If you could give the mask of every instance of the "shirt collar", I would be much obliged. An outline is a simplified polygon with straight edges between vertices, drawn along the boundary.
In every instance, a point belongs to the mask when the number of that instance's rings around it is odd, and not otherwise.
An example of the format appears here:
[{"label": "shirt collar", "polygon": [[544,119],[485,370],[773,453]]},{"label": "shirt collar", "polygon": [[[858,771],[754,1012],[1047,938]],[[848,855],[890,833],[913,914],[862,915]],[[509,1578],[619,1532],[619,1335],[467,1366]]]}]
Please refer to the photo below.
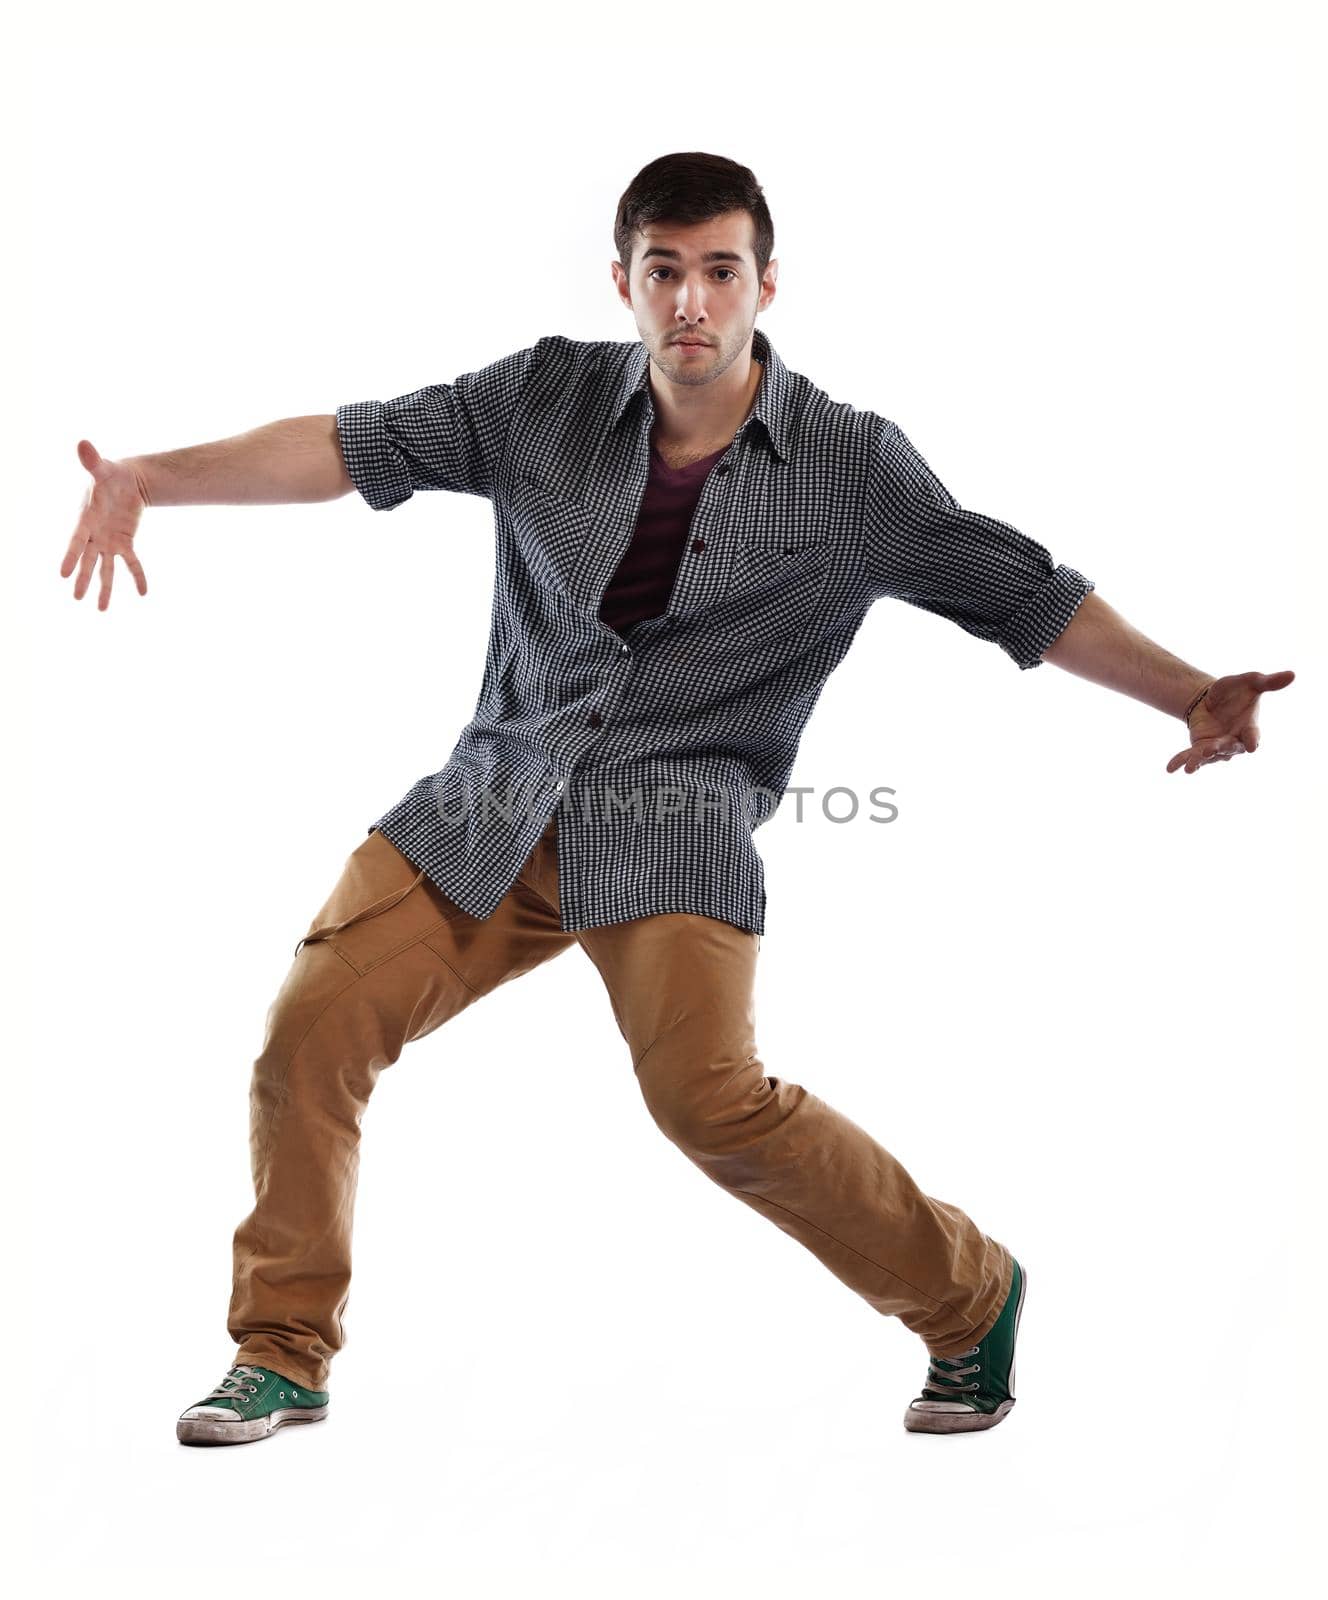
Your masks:
[{"label": "shirt collar", "polygon": [[[789,460],[790,446],[788,420],[789,374],[774,348],[761,328],[753,328],[752,356],[763,363],[764,371],[755,402],[747,420],[757,419],[761,422],[778,456],[784,461]],[[617,424],[636,394],[649,389],[649,352],[644,343],[639,341],[629,355],[620,382],[611,424]]]}]

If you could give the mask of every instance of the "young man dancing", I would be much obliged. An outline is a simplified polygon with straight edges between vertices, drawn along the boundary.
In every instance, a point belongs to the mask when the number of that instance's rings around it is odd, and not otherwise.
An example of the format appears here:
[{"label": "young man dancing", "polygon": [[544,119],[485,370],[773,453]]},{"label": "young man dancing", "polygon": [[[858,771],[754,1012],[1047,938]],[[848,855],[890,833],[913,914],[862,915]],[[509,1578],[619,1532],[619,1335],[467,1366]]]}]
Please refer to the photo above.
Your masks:
[{"label": "young man dancing", "polygon": [[1258,696],[1292,681],[1291,671],[1212,677],[1153,645],[1099,599],[1091,581],[1008,524],[959,506],[894,421],[838,402],[785,365],[755,321],[777,292],[771,216],[753,173],[718,155],[666,155],[638,172],[617,207],[613,280],[639,336],[629,343],[548,336],[480,370],[388,400],[342,404],[333,415],[290,418],[216,444],[110,462],[79,441],[93,485],[60,570],[83,596],[101,559],[100,608],[107,606],[117,554],[147,593],[132,540],[144,505],[323,501],[354,491],[383,511],[426,489],[486,496],[495,508],[496,576],[491,632],[476,709],[448,759],[373,823],[310,925],[270,1011],[250,1090],[254,1207],[236,1230],[228,1331],[239,1348],[227,1376],[176,1422],[182,1442],[239,1442],[327,1416],[329,1364],[344,1342],[361,1118],[379,1074],[402,1050],[502,984],[578,944],[600,972],[650,1115],[706,1176],[798,1241],[879,1312],[898,1318],[926,1343],[929,1371],[903,1417],[912,1432],[961,1433],[995,1426],[1014,1407],[1014,1350],[1027,1284],[1021,1263],[956,1206],[927,1195],[874,1138],[798,1082],[767,1075],[756,1046],[753,987],[767,897],[753,833],[780,801],[810,712],[875,600],[889,596],[943,615],[1030,670],[1045,660],[1183,719],[1187,743],[1167,765],[1187,772],[1256,748]]}]

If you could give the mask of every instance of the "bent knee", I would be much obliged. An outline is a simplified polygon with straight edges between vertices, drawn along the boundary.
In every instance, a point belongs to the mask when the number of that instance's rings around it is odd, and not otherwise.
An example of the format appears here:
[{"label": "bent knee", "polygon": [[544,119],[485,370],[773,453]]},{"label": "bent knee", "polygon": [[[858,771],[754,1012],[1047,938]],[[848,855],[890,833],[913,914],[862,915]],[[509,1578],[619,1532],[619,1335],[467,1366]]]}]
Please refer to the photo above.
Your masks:
[{"label": "bent knee", "polygon": [[672,1026],[644,1052],[636,1067],[638,1082],[652,1119],[673,1142],[697,1152],[721,1150],[742,1139],[745,1126],[770,1097],[771,1088],[753,1038],[747,1033],[717,1030],[713,1019],[687,1018]]}]

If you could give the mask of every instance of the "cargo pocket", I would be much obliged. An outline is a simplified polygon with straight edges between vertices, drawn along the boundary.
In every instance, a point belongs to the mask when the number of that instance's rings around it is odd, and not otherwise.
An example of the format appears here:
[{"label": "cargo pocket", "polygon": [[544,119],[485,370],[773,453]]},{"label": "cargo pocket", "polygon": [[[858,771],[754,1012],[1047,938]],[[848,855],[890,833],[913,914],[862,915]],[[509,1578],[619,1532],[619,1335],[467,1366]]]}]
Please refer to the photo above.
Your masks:
[{"label": "cargo pocket", "polygon": [[332,894],[295,950],[296,956],[305,944],[324,941],[361,976],[430,934],[460,914],[460,909],[428,878],[424,869],[418,869],[377,829],[352,853]]}]

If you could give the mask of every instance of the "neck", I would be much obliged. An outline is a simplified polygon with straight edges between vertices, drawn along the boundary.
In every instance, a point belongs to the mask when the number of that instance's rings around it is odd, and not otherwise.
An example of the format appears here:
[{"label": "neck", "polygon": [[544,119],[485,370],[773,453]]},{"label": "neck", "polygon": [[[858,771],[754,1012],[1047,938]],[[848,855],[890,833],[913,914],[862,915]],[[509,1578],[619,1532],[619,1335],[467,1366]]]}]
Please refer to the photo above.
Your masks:
[{"label": "neck", "polygon": [[657,378],[653,363],[650,378],[651,396],[656,418],[653,433],[656,444],[694,449],[698,455],[704,453],[703,446],[715,447],[731,439],[753,408],[764,374],[764,365],[752,356],[749,340],[745,359],[739,358],[715,382],[699,386],[677,385]]}]

